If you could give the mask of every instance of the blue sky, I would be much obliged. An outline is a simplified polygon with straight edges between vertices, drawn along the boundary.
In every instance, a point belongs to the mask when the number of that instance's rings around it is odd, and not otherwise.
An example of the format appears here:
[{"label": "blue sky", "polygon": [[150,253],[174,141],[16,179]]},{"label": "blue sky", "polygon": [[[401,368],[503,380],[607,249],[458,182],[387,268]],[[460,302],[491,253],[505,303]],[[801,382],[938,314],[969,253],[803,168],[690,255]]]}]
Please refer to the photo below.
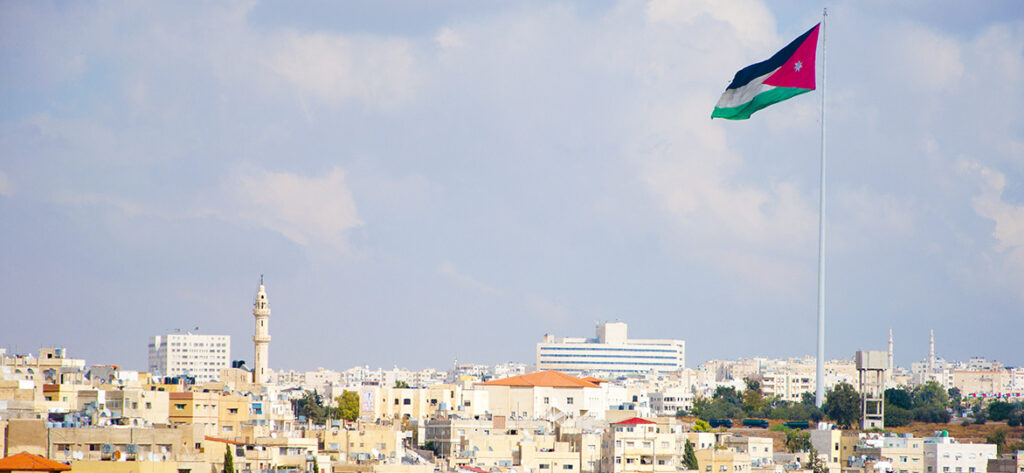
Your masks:
[{"label": "blue sky", "polygon": [[[808,1],[576,2],[3,2],[0,10],[0,345],[18,353],[65,345],[74,357],[144,369],[147,337],[180,329],[233,335],[233,358],[252,361],[252,298],[264,273],[272,308],[272,369],[348,368],[353,365],[447,368],[454,358],[474,362],[531,361],[541,335],[591,336],[596,320],[625,320],[633,337],[686,339],[688,366],[715,358],[801,356],[814,353],[820,90],[763,110],[746,122],[710,121],[711,109],[737,69],[766,58],[819,20],[822,6]],[[983,356],[1010,364],[1024,364],[1024,127],[1024,13],[1016,2],[912,2],[842,2],[828,7],[828,137],[827,358],[848,357],[857,349],[884,349],[890,327],[896,336],[896,364],[908,365],[926,355],[928,330],[935,329],[938,353],[949,359]]]}]

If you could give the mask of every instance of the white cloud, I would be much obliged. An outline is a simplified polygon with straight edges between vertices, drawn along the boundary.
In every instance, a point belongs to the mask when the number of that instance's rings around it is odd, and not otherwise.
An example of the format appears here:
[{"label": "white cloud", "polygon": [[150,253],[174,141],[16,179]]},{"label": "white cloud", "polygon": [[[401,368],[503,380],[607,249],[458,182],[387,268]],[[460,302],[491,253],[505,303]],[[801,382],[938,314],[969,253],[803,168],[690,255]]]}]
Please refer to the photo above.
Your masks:
[{"label": "white cloud", "polygon": [[358,101],[372,107],[389,108],[402,104],[414,97],[419,79],[412,42],[398,37],[385,38],[346,36],[321,33],[305,34],[294,32],[282,37],[283,46],[274,52],[269,62],[269,67],[303,92],[332,104],[339,104],[351,101]]},{"label": "white cloud", "polygon": [[117,210],[127,217],[134,217],[149,214],[149,210],[143,205],[124,198],[102,193],[81,192],[69,191],[62,191],[57,194],[54,200],[58,204],[76,207],[109,207]]},{"label": "white cloud", "polygon": [[691,24],[702,19],[703,15],[730,25],[738,36],[747,41],[761,41],[774,37],[776,28],[772,12],[760,0],[747,0],[724,2],[712,0],[653,0],[648,3],[646,11],[648,20],[655,23],[682,24]]},{"label": "white cloud", "polygon": [[350,230],[363,226],[364,222],[359,218],[353,196],[345,181],[346,172],[341,168],[336,167],[324,176],[307,177],[288,173],[276,173],[265,171],[241,177],[231,188],[239,205],[239,217],[279,233],[300,245],[323,244],[344,250],[348,248],[347,234]]},{"label": "white cloud", "polygon": [[9,178],[6,173],[0,171],[0,196],[4,196],[8,197],[14,194],[15,189],[14,185]]},{"label": "white cloud", "polygon": [[885,64],[876,68],[881,71],[888,70],[899,75],[901,87],[906,86],[908,90],[919,90],[924,93],[949,92],[956,89],[965,72],[960,43],[954,39],[922,26],[914,24],[904,24],[895,31],[884,52],[888,59]]},{"label": "white cloud", "polygon": [[440,29],[435,37],[435,41],[443,48],[460,48],[465,46],[464,40],[462,38],[455,30],[449,27],[444,27]]},{"label": "white cloud", "polygon": [[437,272],[452,279],[465,286],[470,287],[481,292],[491,294],[500,294],[501,291],[489,285],[459,271],[452,262],[446,260],[439,263],[436,268]]},{"label": "white cloud", "polygon": [[1006,187],[1006,178],[1004,174],[975,162],[965,162],[961,164],[962,169],[975,173],[982,178],[981,193],[972,199],[972,207],[978,215],[994,221],[995,227],[991,235],[996,241],[995,250],[1006,255],[1012,263],[1018,266],[1020,270],[1024,270],[1024,205],[1015,205],[1007,202],[1002,199],[1003,192]]}]

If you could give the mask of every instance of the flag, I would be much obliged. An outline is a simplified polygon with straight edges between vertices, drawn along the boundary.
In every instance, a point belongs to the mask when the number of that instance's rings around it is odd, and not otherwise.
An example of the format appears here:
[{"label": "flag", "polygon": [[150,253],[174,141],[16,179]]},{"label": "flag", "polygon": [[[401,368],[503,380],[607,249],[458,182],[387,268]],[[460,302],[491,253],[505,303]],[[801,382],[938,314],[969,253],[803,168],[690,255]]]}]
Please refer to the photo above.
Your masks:
[{"label": "flag", "polygon": [[815,89],[815,62],[816,48],[820,23],[819,23],[793,41],[769,59],[746,67],[735,74],[734,78],[721,97],[712,114],[712,119],[716,117],[735,120],[747,119],[755,112],[770,105],[780,102]]}]

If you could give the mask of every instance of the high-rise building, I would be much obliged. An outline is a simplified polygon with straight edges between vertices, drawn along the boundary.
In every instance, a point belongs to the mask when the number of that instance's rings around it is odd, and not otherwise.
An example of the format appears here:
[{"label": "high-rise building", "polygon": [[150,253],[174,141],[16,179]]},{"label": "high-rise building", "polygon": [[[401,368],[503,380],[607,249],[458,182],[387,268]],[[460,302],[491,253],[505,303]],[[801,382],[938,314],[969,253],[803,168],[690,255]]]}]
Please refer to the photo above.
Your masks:
[{"label": "high-rise building", "polygon": [[203,335],[188,333],[175,333],[177,334],[157,335],[149,339],[149,370],[156,376],[178,376],[187,375],[194,376],[197,382],[219,381],[221,369],[230,367],[230,335]]},{"label": "high-rise building", "polygon": [[543,342],[537,344],[537,370],[554,370],[572,373],[602,372],[608,373],[663,372],[681,371],[685,366],[685,341],[672,339],[627,339],[627,323],[616,322],[612,323],[599,323],[595,339],[544,336]]},{"label": "high-rise building", "polygon": [[269,343],[271,340],[269,333],[269,317],[271,312],[262,276],[261,275],[258,291],[254,303],[253,314],[255,318],[255,332],[253,339],[255,352],[254,357],[253,382],[257,384],[265,384],[270,382],[271,378],[271,372],[269,368]]}]

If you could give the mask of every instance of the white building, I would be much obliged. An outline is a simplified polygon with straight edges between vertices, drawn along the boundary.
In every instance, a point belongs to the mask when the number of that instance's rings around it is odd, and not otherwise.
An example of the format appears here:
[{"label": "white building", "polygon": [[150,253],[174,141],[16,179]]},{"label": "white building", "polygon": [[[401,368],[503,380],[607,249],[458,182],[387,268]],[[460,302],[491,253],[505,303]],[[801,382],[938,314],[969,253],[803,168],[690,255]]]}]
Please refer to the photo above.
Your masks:
[{"label": "white building", "polygon": [[152,336],[149,341],[149,371],[158,376],[173,376],[190,375],[199,383],[219,380],[220,369],[230,368],[230,335],[204,335],[185,333]]},{"label": "white building", "polygon": [[664,339],[627,339],[627,323],[616,322],[612,323],[602,323],[597,326],[597,335],[594,339],[561,337],[557,338],[552,335],[545,335],[543,341],[537,345],[537,370],[554,370],[571,373],[614,373],[669,372],[681,371],[685,364],[685,344],[684,340]]},{"label": "white building", "polygon": [[962,444],[947,436],[938,436],[924,439],[924,459],[925,473],[987,473],[988,460],[997,458],[997,446],[993,444]]}]

